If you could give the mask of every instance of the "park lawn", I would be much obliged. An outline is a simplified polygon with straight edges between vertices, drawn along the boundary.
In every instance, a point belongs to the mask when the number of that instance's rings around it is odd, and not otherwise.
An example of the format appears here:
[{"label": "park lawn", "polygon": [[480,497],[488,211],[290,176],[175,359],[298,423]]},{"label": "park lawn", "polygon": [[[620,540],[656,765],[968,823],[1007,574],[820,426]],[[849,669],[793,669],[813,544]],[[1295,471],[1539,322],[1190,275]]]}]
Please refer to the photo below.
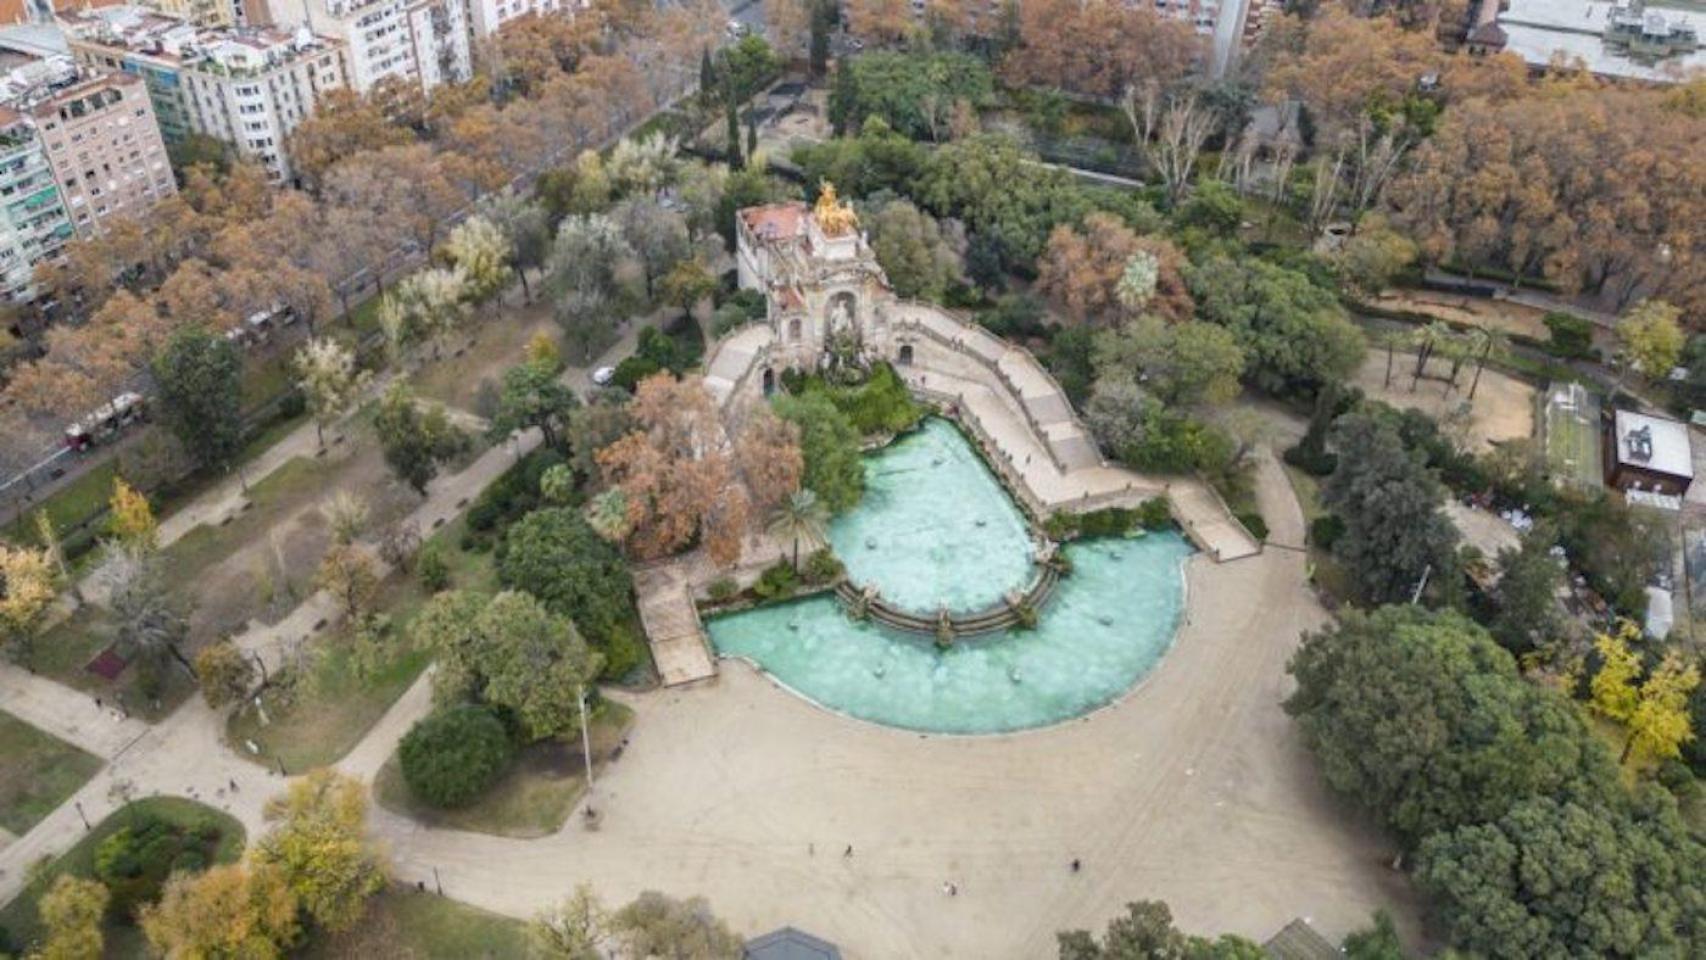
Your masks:
[{"label": "park lawn", "polygon": [[[509,770],[476,802],[464,808],[444,811],[415,800],[403,778],[398,757],[394,752],[381,769],[374,784],[375,799],[384,807],[430,827],[453,829],[521,839],[549,836],[561,830],[585,790],[584,762],[578,737],[569,742],[551,740],[529,745],[519,750]],[[613,701],[603,701],[592,719],[590,735],[596,777],[633,726],[633,710]]]},{"label": "park lawn", "polygon": [[[325,654],[307,659],[314,675],[295,684],[294,702],[285,702],[274,685],[261,695],[269,722],[264,725],[251,704],[232,712],[227,723],[227,740],[238,754],[269,767],[281,761],[291,774],[334,763],[350,751],[418,677],[431,657],[408,643],[408,624],[430,596],[414,574],[397,572],[383,581],[374,609],[390,618],[391,656],[366,678],[353,668],[348,650],[340,641],[347,635],[342,627],[314,642],[324,645]],[[496,591],[496,576],[489,553],[469,553],[456,548],[464,523],[459,519],[447,525],[427,541],[446,558],[453,588],[484,592]],[[259,747],[259,753],[251,752],[246,745],[251,741]]]},{"label": "park lawn", "polygon": [[326,463],[313,458],[294,457],[249,487],[248,506],[229,522],[219,525],[202,524],[192,528],[162,550],[173,586],[179,588],[198,579],[203,570],[226,559],[237,550],[261,537],[282,517],[322,497],[326,487]]},{"label": "park lawn", "polygon": [[395,885],[370,900],[365,918],[354,929],[338,935],[317,934],[306,946],[292,954],[302,960],[340,960],[352,957],[381,957],[414,960],[482,960],[531,956],[531,945],[526,922],[493,913],[430,893]]},{"label": "park lawn", "polygon": [[101,760],[7,713],[0,711],[0,828],[21,836],[55,809],[95,774],[103,764]]},{"label": "park lawn", "polygon": [[1283,469],[1301,509],[1306,530],[1318,518],[1326,513],[1321,504],[1319,490],[1321,480],[1290,464],[1282,463]]},{"label": "park lawn", "polygon": [[105,509],[112,492],[114,479],[117,475],[117,457],[108,457],[72,482],[43,501],[40,506],[26,513],[7,528],[7,536],[15,542],[37,545],[38,539],[34,514],[44,509],[62,540],[66,535],[66,531]]},{"label": "park lawn", "polygon": [[484,416],[492,411],[476,410],[483,383],[489,383],[493,392],[499,387],[505,370],[522,362],[528,342],[538,333],[544,333],[561,347],[561,329],[551,318],[549,301],[541,299],[524,306],[501,305],[490,319],[472,326],[473,342],[454,354],[448,353],[440,360],[428,360],[412,378],[417,394],[447,406]]},{"label": "park lawn", "polygon": [[[210,821],[220,829],[220,839],[212,860],[217,863],[231,863],[242,854],[246,837],[242,824],[226,813],[188,799],[172,797],[151,797],[138,800],[111,814],[83,836],[76,845],[55,860],[9,904],[0,910],[0,928],[7,929],[16,945],[23,946],[40,934],[37,900],[60,874],[67,873],[83,878],[93,878],[95,851],[102,841],[130,823],[132,814],[152,814],[179,826],[191,826]],[[106,937],[106,955],[110,957],[137,957],[146,955],[140,931],[132,924],[109,917],[103,926]]]}]

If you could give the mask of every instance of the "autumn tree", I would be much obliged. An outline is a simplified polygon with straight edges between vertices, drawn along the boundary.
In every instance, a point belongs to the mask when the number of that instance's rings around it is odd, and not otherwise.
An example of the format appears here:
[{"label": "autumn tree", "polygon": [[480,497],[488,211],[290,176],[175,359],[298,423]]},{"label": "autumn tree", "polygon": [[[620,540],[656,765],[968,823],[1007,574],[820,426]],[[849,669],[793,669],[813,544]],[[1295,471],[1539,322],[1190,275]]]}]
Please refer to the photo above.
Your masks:
[{"label": "autumn tree", "polygon": [[194,670],[205,700],[211,708],[217,709],[227,704],[239,701],[248,694],[253,685],[255,669],[250,659],[229,640],[222,640],[203,647],[194,659]]},{"label": "autumn tree", "polygon": [[817,0],[763,0],[763,22],[771,44],[786,59],[793,59],[801,54],[810,31]]},{"label": "autumn tree", "polygon": [[442,408],[435,405],[422,406],[402,379],[392,383],[381,397],[374,419],[375,430],[387,463],[396,475],[420,495],[425,496],[427,485],[437,474],[440,465],[458,455],[465,448],[465,438],[449,421]]},{"label": "autumn tree", "polygon": [[111,895],[107,888],[97,881],[80,878],[68,873],[59,875],[39,900],[38,909],[45,932],[42,943],[30,956],[36,960],[88,960],[102,955],[104,939],[102,924]]},{"label": "autumn tree", "polygon": [[1011,82],[1024,86],[1052,86],[1082,95],[1114,100],[1127,88],[1150,79],[1167,86],[1183,78],[1202,55],[1205,45],[1186,22],[1158,15],[1145,5],[1132,5],[1113,0],[1030,0],[1018,5],[1019,46],[1008,54],[1001,67]]},{"label": "autumn tree", "polygon": [[742,952],[744,941],[712,913],[708,903],[701,897],[678,900],[654,891],[645,891],[610,917],[609,924],[614,938],[622,945],[626,955],[636,957],[688,957],[709,960],[738,957]]},{"label": "autumn tree", "polygon": [[1587,292],[1620,309],[1638,297],[1662,298],[1692,316],[1706,308],[1706,256],[1691,232],[1706,205],[1706,173],[1697,165],[1671,161],[1706,149],[1706,120],[1673,108],[1662,89],[1599,89],[1591,85],[1580,89],[1566,87],[1519,100],[1470,100],[1447,109],[1433,135],[1417,148],[1407,171],[1395,179],[1389,192],[1394,219],[1416,239],[1426,263],[1459,263],[1472,272],[1489,266],[1514,274],[1520,283],[1538,275],[1560,286],[1566,293]]},{"label": "autumn tree", "polygon": [[843,15],[845,27],[850,34],[866,42],[877,44],[894,44],[906,38],[913,30],[912,8],[906,0],[849,0],[843,6]]},{"label": "autumn tree", "polygon": [[1642,680],[1641,658],[1630,646],[1641,639],[1640,628],[1628,621],[1623,621],[1615,634],[1600,633],[1594,643],[1602,664],[1589,683],[1592,709],[1625,726],[1628,731],[1619,761],[1624,763],[1632,754],[1642,761],[1667,759],[1677,756],[1682,746],[1692,739],[1687,699],[1700,682],[1699,668],[1685,663],[1677,653],[1671,652]]},{"label": "autumn tree", "polygon": [[113,492],[109,498],[109,530],[114,538],[123,544],[142,550],[152,550],[157,547],[158,525],[151,506],[145,495],[133,488],[121,477],[114,477]]},{"label": "autumn tree", "polygon": [[324,426],[335,422],[354,407],[364,392],[370,380],[370,373],[358,367],[354,353],[337,341],[327,338],[315,338],[306,342],[296,355],[294,361],[299,384],[315,422],[320,449],[325,449]]},{"label": "autumn tree", "polygon": [[164,421],[203,469],[228,469],[242,446],[244,429],[242,418],[242,358],[229,340],[191,327],[174,334],[152,364]]},{"label": "autumn tree", "polygon": [[284,956],[285,949],[295,943],[300,931],[297,900],[280,869],[239,863],[214,866],[202,872],[177,872],[167,882],[159,902],[143,907],[139,923],[150,945],[167,957],[239,957],[270,960]]},{"label": "autumn tree", "polygon": [[391,122],[375,102],[351,90],[335,89],[323,93],[312,114],[294,128],[287,140],[293,168],[309,182],[316,182],[338,162],[359,152],[408,143],[414,138],[407,128]]},{"label": "autumn tree", "polygon": [[283,795],[269,799],[264,813],[272,828],[257,841],[250,854],[253,869],[277,869],[305,912],[319,925],[334,932],[350,929],[364,916],[369,898],[385,887],[387,869],[379,852],[364,835],[368,793],[361,781],[322,767],[292,782]]},{"label": "autumn tree", "polygon": [[514,251],[505,232],[493,222],[477,214],[465,220],[452,229],[443,246],[442,253],[463,276],[462,297],[475,303],[482,303],[501,293],[509,282]]},{"label": "autumn tree", "polygon": [[509,244],[511,262],[523,286],[524,298],[531,303],[531,290],[528,284],[528,271],[541,269],[549,252],[552,238],[548,214],[543,204],[513,190],[505,190],[482,197],[478,208],[482,217],[497,227]]},{"label": "autumn tree", "polygon": [[548,960],[600,960],[604,957],[603,946],[608,938],[608,914],[588,884],[580,884],[571,896],[537,915],[529,928],[530,937],[540,955]]},{"label": "autumn tree", "polygon": [[1085,216],[1081,230],[1065,224],[1054,227],[1038,265],[1037,290],[1061,303],[1078,321],[1103,326],[1117,321],[1125,312],[1120,287],[1129,265],[1139,253],[1148,253],[1157,271],[1151,294],[1142,299],[1142,307],[1167,319],[1181,319],[1191,314],[1191,298],[1179,270],[1184,258],[1165,239],[1140,237],[1113,214],[1098,212]]},{"label": "autumn tree", "polygon": [[639,557],[650,559],[678,551],[697,535],[718,565],[727,566],[738,560],[751,502],[737,482],[716,405],[698,376],[679,380],[663,372],[641,381],[629,409],[635,429],[599,452],[596,459],[603,474],[626,494],[632,533],[627,542]]},{"label": "autumn tree", "polygon": [[333,544],[323,557],[315,578],[315,585],[335,597],[346,618],[353,622],[366,612],[377,593],[379,582],[379,568],[377,559],[370,550],[356,543]]},{"label": "autumn tree", "polygon": [[1150,79],[1124,90],[1121,104],[1139,149],[1149,167],[1161,180],[1170,206],[1178,206],[1194,177],[1197,160],[1208,138],[1219,127],[1220,117],[1195,90],[1163,92],[1161,81]]},{"label": "autumn tree", "polygon": [[58,573],[45,551],[0,543],[0,606],[0,641],[12,659],[28,663],[34,654],[34,645],[57,593]]},{"label": "autumn tree", "polygon": [[1682,353],[1685,336],[1678,322],[1680,311],[1664,301],[1645,300],[1629,310],[1619,321],[1617,327],[1618,353],[1625,370],[1631,370],[1651,379],[1662,379],[1675,367]]},{"label": "autumn tree", "polygon": [[777,416],[767,405],[758,405],[745,412],[735,428],[735,461],[754,508],[762,512],[777,506],[800,488],[804,466],[798,426]]}]

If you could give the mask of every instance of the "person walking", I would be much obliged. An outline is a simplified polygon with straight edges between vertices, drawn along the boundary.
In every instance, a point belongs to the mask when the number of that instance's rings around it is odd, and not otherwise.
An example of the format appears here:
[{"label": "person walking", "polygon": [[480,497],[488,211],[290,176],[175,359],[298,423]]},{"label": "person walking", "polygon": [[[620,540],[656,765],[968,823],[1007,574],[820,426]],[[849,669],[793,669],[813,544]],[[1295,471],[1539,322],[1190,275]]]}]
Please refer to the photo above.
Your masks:
[{"label": "person walking", "polygon": [[845,849],[843,854],[844,858],[851,858],[853,855],[854,849],[852,845],[848,844]]},{"label": "person walking", "polygon": [[1071,873],[1075,874],[1079,873],[1081,869],[1081,860],[1075,857],[1070,864]]}]

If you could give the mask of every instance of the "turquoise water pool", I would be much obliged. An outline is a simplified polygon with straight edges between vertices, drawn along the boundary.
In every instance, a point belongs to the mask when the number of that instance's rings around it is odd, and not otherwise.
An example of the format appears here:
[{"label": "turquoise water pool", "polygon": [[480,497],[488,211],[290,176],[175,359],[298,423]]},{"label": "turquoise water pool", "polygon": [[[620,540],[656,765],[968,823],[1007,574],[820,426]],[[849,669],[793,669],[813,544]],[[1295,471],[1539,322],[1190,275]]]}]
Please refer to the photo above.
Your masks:
[{"label": "turquoise water pool", "polygon": [[[826,707],[874,722],[919,731],[965,734],[999,733],[1043,726],[1081,715],[1116,699],[1153,668],[1172,642],[1185,601],[1181,565],[1193,548],[1176,533],[1154,533],[1138,538],[1080,542],[1064,548],[1074,566],[1043,610],[1037,629],[966,638],[942,651],[929,638],[852,620],[829,594],[709,619],[706,627],[718,654],[748,659],[800,694]],[[830,537],[855,580],[878,582],[891,600],[926,604],[931,597],[953,598],[959,610],[987,604],[1029,576],[1029,545],[1022,520],[966,443],[949,424],[931,423],[920,433],[873,456],[869,476],[883,484],[881,499],[869,499],[835,524]],[[975,484],[987,482],[1018,523],[1015,536]],[[962,510],[989,521],[969,532],[951,520]],[[878,549],[863,550],[866,535],[878,538]],[[1002,555],[979,556],[978,549],[1002,551]],[[972,472],[958,453],[971,455]],[[930,531],[914,533],[907,521]]]},{"label": "turquoise water pool", "polygon": [[1024,518],[977,453],[951,422],[932,417],[919,429],[865,459],[866,494],[858,507],[832,522],[828,535],[830,545],[846,565],[849,578],[857,585],[874,585],[889,603],[913,613],[932,616],[944,606],[953,613],[969,613],[998,604],[1009,591],[1023,589],[1032,578],[1033,547]]}]

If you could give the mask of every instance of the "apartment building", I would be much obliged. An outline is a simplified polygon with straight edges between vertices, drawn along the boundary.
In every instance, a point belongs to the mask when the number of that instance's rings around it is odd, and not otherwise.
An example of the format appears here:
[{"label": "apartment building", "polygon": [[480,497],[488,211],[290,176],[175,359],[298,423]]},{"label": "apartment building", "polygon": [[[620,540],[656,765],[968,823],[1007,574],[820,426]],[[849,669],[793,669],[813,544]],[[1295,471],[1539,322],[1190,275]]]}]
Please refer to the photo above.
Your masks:
[{"label": "apartment building", "polygon": [[83,238],[99,235],[115,219],[142,215],[157,202],[176,193],[177,189],[144,80],[132,74],[120,73],[85,78],[30,105],[25,114],[33,120],[75,232]]},{"label": "apartment building", "polygon": [[346,45],[346,82],[359,93],[366,93],[383,80],[395,77],[419,84],[424,91],[445,83],[466,81],[472,74],[468,0],[285,0],[270,4],[270,15],[276,26],[292,28],[305,27],[319,35],[333,37]]},{"label": "apartment building", "polygon": [[286,148],[287,135],[312,114],[326,93],[346,86],[346,46],[334,38],[313,35],[305,26],[290,33],[277,29],[252,27],[209,29],[134,7],[119,7],[64,18],[71,49],[80,64],[142,76],[168,142],[176,142],[193,131],[230,144],[238,154],[263,165],[276,182],[293,176]]},{"label": "apartment building", "polygon": [[470,24],[475,38],[484,38],[495,34],[505,25],[528,14],[549,15],[565,9],[576,9],[587,5],[586,0],[468,0],[470,8]]},{"label": "apartment building", "polygon": [[57,257],[74,232],[64,201],[31,119],[8,107],[0,107],[0,301],[21,302],[34,299],[34,271],[36,263]]}]

